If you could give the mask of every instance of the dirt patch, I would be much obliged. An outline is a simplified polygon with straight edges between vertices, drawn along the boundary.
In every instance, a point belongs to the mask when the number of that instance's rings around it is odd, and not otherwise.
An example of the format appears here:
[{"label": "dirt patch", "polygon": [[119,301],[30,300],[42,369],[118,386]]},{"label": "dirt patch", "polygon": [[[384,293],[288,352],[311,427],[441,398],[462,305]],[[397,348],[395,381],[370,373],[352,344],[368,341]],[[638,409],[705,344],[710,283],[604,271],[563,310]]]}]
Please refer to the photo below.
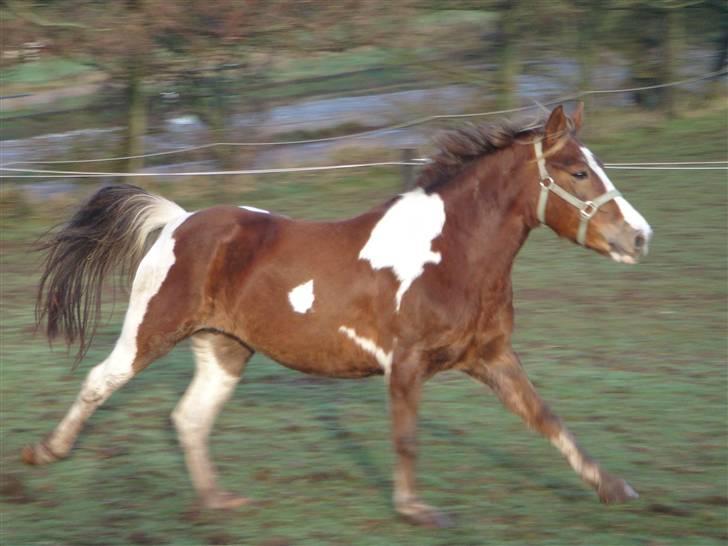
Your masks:
[{"label": "dirt patch", "polygon": [[663,504],[655,503],[648,506],[647,510],[650,512],[666,515],[678,517],[686,517],[691,515],[690,511],[674,506],[667,505]]},{"label": "dirt patch", "polygon": [[155,538],[142,531],[132,532],[128,537],[130,543],[135,544],[146,545],[150,545],[159,544],[160,542]]},{"label": "dirt patch", "polygon": [[35,500],[28,492],[24,484],[20,478],[12,474],[0,474],[0,496],[2,496],[6,502],[23,504],[31,502]]},{"label": "dirt patch", "polygon": [[716,506],[728,506],[728,496],[724,495],[711,495],[692,499],[683,500],[687,503],[711,505]]}]

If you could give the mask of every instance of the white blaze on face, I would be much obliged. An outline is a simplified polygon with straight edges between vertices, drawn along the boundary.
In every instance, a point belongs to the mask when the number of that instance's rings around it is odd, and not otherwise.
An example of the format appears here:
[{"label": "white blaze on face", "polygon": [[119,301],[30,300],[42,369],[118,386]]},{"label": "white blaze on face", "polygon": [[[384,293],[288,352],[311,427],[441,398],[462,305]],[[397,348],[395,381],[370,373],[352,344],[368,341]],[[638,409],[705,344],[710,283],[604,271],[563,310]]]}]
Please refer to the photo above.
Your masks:
[{"label": "white blaze on face", "polygon": [[435,193],[428,195],[420,187],[401,196],[385,213],[373,229],[367,242],[360,252],[359,258],[370,262],[372,269],[391,268],[400,283],[396,296],[396,309],[399,310],[403,296],[413,282],[423,273],[424,267],[427,263],[440,263],[441,254],[431,250],[432,241],[442,232],[445,221],[445,212],[444,203],[440,196]]},{"label": "white blaze on face", "polygon": [[372,340],[358,335],[354,329],[344,326],[340,326],[339,331],[348,337],[357,345],[365,351],[372,355],[385,372],[386,376],[390,374],[393,356],[393,351],[386,352]]},{"label": "white blaze on face", "polygon": [[251,206],[242,206],[238,207],[252,212],[253,212],[265,214],[270,214],[270,212],[266,210]]},{"label": "white blaze on face", "polygon": [[[630,225],[633,229],[643,234],[645,241],[644,253],[647,254],[647,245],[652,235],[652,229],[645,219],[627,200],[620,196],[614,199],[626,223]],[[587,163],[591,170],[595,172],[604,185],[607,192],[615,189],[615,187],[607,175],[590,150],[585,147],[580,147],[583,153]]]},{"label": "white blaze on face", "polygon": [[304,314],[308,312],[313,305],[315,299],[314,292],[314,281],[312,279],[296,287],[289,292],[288,297],[290,304],[295,312]]}]

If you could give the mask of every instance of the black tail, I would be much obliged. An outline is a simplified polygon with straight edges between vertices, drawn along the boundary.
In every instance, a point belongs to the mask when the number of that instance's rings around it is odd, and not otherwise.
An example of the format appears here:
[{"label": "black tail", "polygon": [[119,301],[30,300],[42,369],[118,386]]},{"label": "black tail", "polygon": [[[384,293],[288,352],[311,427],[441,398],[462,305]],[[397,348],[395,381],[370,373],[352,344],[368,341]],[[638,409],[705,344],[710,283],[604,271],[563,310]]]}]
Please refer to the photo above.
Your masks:
[{"label": "black tail", "polygon": [[79,342],[76,364],[83,358],[95,333],[100,310],[103,281],[112,269],[119,267],[128,272],[135,270],[144,253],[148,237],[185,212],[182,208],[170,201],[131,185],[115,185],[101,188],[78,210],[68,223],[50,232],[41,242],[39,249],[46,252],[36,303],[36,319],[38,327],[46,319],[46,334],[51,341],[62,333],[67,345]]}]

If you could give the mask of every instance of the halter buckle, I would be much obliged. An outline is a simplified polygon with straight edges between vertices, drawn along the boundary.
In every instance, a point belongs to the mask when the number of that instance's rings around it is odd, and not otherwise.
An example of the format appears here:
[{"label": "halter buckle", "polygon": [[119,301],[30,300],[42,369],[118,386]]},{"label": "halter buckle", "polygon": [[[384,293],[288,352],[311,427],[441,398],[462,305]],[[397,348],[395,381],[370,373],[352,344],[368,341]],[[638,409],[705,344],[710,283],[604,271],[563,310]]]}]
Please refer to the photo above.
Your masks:
[{"label": "halter buckle", "polygon": [[550,176],[548,176],[540,180],[540,184],[542,188],[546,189],[550,189],[555,183],[554,179]]},{"label": "halter buckle", "polygon": [[586,201],[580,209],[579,212],[581,216],[584,220],[588,220],[592,218],[599,208],[591,201]]}]

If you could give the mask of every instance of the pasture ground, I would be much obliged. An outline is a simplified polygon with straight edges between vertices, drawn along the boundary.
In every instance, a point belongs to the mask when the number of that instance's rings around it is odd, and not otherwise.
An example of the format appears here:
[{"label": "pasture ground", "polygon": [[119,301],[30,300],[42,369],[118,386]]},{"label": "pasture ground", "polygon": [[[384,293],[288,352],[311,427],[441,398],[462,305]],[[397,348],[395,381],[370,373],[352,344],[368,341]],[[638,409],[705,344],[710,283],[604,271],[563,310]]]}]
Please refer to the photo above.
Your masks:
[{"label": "pasture ground", "polygon": [[[413,528],[395,517],[390,504],[392,456],[384,381],[380,378],[352,381],[320,379],[295,373],[256,355],[212,434],[212,450],[226,488],[252,496],[258,502],[233,513],[212,513],[198,510],[169,415],[191,378],[193,363],[185,343],[120,391],[93,417],[69,460],[46,467],[30,468],[19,463],[19,448],[47,433],[69,407],[89,366],[105,357],[116,337],[124,305],[118,304],[112,320],[102,328],[85,362],[74,373],[62,347],[51,351],[41,336],[33,335],[33,301],[40,257],[30,252],[31,242],[46,228],[69,214],[59,203],[23,204],[6,185],[2,201],[0,424],[0,542],[9,545],[247,544],[496,545],[723,545],[728,539],[728,484],[726,331],[727,327],[726,171],[609,171],[614,182],[651,223],[656,233],[650,256],[638,267],[621,266],[558,239],[545,228],[534,233],[517,261],[514,274],[517,308],[516,346],[533,381],[589,451],[611,471],[625,477],[641,494],[640,500],[623,506],[603,507],[549,444],[530,432],[483,388],[458,374],[442,374],[427,385],[421,412],[419,479],[423,498],[456,516],[456,528],[436,531]],[[726,109],[674,121],[645,123],[623,112],[586,120],[591,129],[585,140],[605,162],[726,159]],[[373,169],[355,173],[261,178],[239,193],[227,187],[224,198],[310,218],[345,216],[378,202],[399,189],[398,171]],[[220,200],[219,185],[212,183],[155,187],[190,209]]]}]

